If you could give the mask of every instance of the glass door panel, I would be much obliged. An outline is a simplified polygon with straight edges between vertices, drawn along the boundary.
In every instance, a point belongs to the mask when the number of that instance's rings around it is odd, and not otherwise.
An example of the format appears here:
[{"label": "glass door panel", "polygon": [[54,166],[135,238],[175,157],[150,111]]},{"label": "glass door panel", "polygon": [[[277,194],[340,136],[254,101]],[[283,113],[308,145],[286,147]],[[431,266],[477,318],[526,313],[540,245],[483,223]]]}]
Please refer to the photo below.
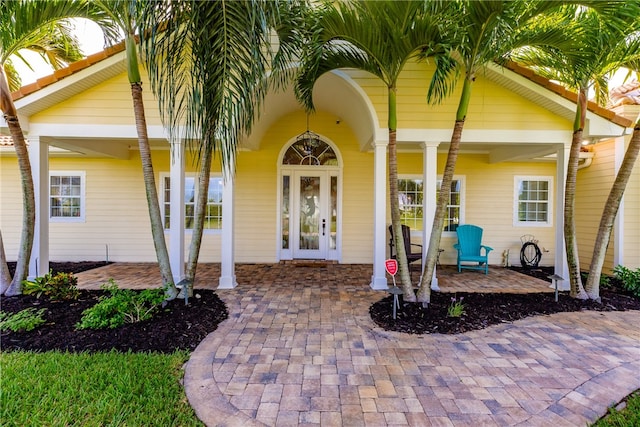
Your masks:
[{"label": "glass door panel", "polygon": [[330,181],[330,198],[331,202],[330,209],[330,226],[329,233],[330,237],[329,242],[329,249],[334,251],[337,247],[337,222],[338,208],[337,203],[338,197],[337,176],[331,176]]},{"label": "glass door panel", "polygon": [[290,249],[289,240],[289,225],[290,215],[289,211],[290,203],[290,177],[286,175],[282,177],[282,194],[281,217],[281,228],[282,232],[281,241],[281,249]]},{"label": "glass door panel", "polygon": [[299,232],[299,249],[304,250],[320,250],[320,177],[301,176],[299,181],[300,189]]}]

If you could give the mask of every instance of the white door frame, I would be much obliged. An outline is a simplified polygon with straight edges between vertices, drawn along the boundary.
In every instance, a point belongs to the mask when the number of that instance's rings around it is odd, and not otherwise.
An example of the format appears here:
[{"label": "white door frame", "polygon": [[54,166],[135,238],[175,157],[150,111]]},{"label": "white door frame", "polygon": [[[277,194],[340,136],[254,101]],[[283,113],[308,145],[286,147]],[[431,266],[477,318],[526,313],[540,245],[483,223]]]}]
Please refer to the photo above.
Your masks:
[{"label": "white door frame", "polygon": [[[317,166],[283,165],[282,160],[285,152],[295,140],[295,138],[284,145],[278,158],[277,211],[277,227],[276,240],[278,260],[291,260],[295,258],[310,259],[319,259],[334,260],[340,262],[342,257],[342,160],[339,152],[334,144],[322,138],[334,151],[338,160],[338,166]],[[324,241],[321,245],[321,251],[307,252],[303,250],[294,251],[294,244],[298,243],[297,234],[299,230],[299,220],[298,213],[300,208],[299,199],[299,180],[300,176],[321,176],[321,193],[319,202],[322,211],[320,220],[326,219],[326,233]],[[331,180],[333,176],[337,180],[336,187],[337,198],[336,202],[335,247],[329,247],[331,228],[331,214],[330,210]],[[288,177],[289,193],[289,202],[287,207],[283,206],[283,197],[284,177]],[[288,229],[288,245],[285,241],[283,230],[288,225],[283,225],[283,212],[286,208],[289,214]]]}]

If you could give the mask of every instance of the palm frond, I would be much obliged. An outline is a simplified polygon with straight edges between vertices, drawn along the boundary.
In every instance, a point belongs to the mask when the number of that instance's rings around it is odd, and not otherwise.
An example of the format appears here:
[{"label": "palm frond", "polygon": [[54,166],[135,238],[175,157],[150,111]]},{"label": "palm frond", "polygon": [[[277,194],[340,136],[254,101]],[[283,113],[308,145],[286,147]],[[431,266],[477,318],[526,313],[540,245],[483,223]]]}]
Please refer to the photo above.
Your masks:
[{"label": "palm frond", "polygon": [[[529,22],[527,26],[518,31],[516,47],[510,54],[510,58],[546,77],[557,81],[575,91],[595,85],[598,90],[598,99],[604,103],[608,77],[627,62],[639,57],[640,49],[637,21],[633,21],[622,31],[615,21],[610,21],[609,16],[591,8],[564,5],[550,13]],[[617,3],[617,6],[627,9],[630,5]]]},{"label": "palm frond", "polygon": [[73,33],[73,29],[66,21],[54,22],[40,28],[25,40],[25,49],[38,53],[48,63],[55,69],[59,69],[65,66],[69,63],[79,60],[83,57],[82,53],[79,48],[79,42]]},{"label": "palm frond", "polygon": [[13,65],[11,59],[10,59],[5,62],[4,66],[4,70],[8,83],[10,92],[13,92],[19,90],[21,86],[21,78],[18,72]]},{"label": "palm frond", "polygon": [[427,102],[432,103],[440,103],[454,90],[460,74],[461,68],[459,62],[449,55],[442,54],[434,57],[433,59],[435,63],[435,71],[430,83],[427,95]]},{"label": "palm frond", "polygon": [[[267,0],[201,2],[193,0],[151,3],[144,14],[143,23],[147,31],[143,38],[144,56],[148,63],[152,89],[157,94],[164,121],[173,137],[184,137],[197,153],[201,148],[200,142],[212,145],[215,153],[220,155],[225,170],[232,171],[239,138],[244,133],[248,133],[259,112],[270,83],[267,77],[275,65],[282,66],[295,51],[289,44],[297,40],[298,34],[294,28],[287,28],[279,19],[289,15]],[[279,32],[285,36],[280,42],[280,48],[276,50],[272,47],[272,37]],[[293,7],[298,3],[290,2]]]},{"label": "palm frond", "polygon": [[110,19],[104,12],[87,0],[54,0],[42,1],[16,0],[0,2],[0,22],[7,23],[7,25],[0,26],[0,61],[4,63],[8,57],[32,44],[32,36],[43,27],[51,24],[66,25],[63,21],[73,18],[88,18],[99,24],[106,34],[111,34],[114,28]]},{"label": "palm frond", "polygon": [[318,10],[316,31],[311,46],[305,53],[301,72],[295,92],[307,109],[313,109],[313,103],[311,98],[313,85],[320,76],[330,70],[340,68],[357,68],[371,73],[379,78],[388,87],[394,87],[406,62],[414,58],[421,59],[446,52],[452,32],[452,2],[432,1],[376,1],[372,2],[354,1],[345,1],[326,4]]}]

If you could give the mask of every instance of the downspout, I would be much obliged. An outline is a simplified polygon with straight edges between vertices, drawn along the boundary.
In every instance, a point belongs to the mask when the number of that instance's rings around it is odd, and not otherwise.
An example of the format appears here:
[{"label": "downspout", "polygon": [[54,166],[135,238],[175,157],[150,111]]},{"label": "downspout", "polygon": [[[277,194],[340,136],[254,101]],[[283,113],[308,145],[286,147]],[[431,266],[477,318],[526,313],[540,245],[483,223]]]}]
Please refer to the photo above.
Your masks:
[{"label": "downspout", "polygon": [[589,167],[592,163],[595,156],[595,153],[591,152],[581,152],[580,154],[580,158],[581,162],[578,166],[578,170],[584,169]]}]

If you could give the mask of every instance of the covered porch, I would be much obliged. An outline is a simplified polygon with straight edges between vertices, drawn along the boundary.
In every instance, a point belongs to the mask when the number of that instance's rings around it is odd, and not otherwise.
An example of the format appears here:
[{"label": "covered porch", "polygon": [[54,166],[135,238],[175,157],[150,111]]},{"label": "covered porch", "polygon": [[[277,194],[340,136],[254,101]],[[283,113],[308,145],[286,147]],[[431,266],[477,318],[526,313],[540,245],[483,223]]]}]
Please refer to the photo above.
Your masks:
[{"label": "covered porch", "polygon": [[[352,286],[365,289],[370,281],[371,264],[340,264],[328,262],[282,262],[271,264],[236,264],[236,273],[240,286],[266,285],[270,284],[333,283],[337,286]],[[550,283],[507,268],[491,266],[488,275],[475,271],[465,271],[458,273],[456,267],[447,265],[438,268],[439,284],[442,292],[503,292],[518,293],[553,292]],[[156,263],[116,263],[77,274],[79,289],[99,289],[102,284],[113,278],[120,288],[142,289],[157,286],[161,281],[159,270]],[[220,263],[204,263],[199,265],[195,285],[195,289],[217,289],[219,285]],[[412,283],[418,283],[420,271],[412,269]]]}]

